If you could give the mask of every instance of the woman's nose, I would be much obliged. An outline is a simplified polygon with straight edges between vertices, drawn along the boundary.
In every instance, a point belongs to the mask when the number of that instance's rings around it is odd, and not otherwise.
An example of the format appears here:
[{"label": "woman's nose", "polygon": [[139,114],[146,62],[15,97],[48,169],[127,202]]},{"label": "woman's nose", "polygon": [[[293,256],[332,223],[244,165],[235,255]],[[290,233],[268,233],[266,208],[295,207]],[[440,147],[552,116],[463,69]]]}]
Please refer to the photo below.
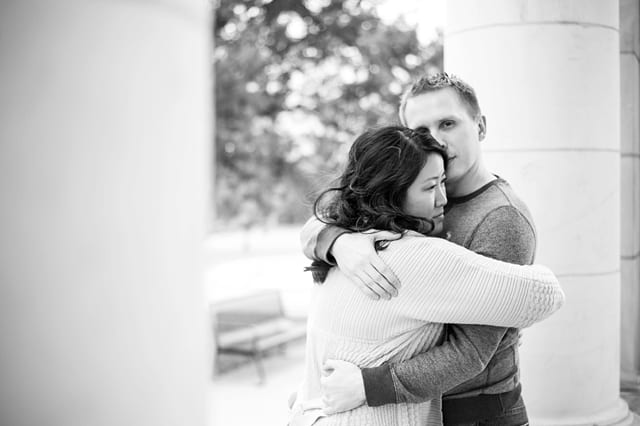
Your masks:
[{"label": "woman's nose", "polygon": [[446,205],[447,201],[445,186],[444,185],[440,185],[437,190],[436,197],[436,206],[439,207]]}]

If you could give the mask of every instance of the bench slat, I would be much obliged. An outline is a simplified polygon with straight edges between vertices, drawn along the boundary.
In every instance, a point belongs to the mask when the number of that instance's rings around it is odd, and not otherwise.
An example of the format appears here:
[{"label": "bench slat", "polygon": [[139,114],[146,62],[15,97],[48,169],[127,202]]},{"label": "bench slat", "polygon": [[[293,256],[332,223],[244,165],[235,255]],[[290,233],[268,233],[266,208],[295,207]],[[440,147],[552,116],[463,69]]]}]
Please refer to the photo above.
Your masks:
[{"label": "bench slat", "polygon": [[277,319],[272,319],[262,323],[246,326],[233,330],[219,332],[217,342],[219,348],[223,348],[233,346],[238,346],[245,342],[251,342],[257,339],[263,339],[269,336],[281,334],[291,330],[302,328],[303,331],[306,331],[306,324],[286,318],[279,318]]}]

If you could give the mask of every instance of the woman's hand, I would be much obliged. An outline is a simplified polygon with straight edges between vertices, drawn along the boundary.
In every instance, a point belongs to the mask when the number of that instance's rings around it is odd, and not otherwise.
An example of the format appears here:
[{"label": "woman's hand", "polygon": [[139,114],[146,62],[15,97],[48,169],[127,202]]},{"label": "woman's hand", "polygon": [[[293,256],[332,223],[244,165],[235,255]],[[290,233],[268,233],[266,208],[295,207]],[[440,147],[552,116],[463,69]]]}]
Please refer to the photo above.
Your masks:
[{"label": "woman's hand", "polygon": [[388,300],[397,295],[400,287],[400,282],[393,272],[378,255],[375,249],[375,243],[379,241],[392,241],[401,238],[402,234],[385,231],[372,231],[365,233],[346,233],[339,236],[335,241],[331,249],[331,253],[336,260],[338,267],[351,281],[355,283],[362,292],[374,299],[384,298]]}]

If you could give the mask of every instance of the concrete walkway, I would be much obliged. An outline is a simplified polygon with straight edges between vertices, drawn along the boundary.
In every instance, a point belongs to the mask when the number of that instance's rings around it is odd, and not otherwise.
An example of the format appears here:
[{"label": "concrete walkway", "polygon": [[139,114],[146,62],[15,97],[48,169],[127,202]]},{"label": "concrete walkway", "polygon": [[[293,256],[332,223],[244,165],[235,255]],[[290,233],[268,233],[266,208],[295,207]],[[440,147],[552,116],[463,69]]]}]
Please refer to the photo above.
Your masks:
[{"label": "concrete walkway", "polygon": [[213,413],[213,425],[218,426],[252,425],[271,426],[283,426],[287,424],[288,416],[288,398],[296,389],[302,377],[304,362],[304,340],[289,345],[284,354],[276,353],[268,356],[263,360],[266,373],[266,382],[259,384],[255,365],[250,362],[218,375],[214,376],[214,382],[212,399]]}]

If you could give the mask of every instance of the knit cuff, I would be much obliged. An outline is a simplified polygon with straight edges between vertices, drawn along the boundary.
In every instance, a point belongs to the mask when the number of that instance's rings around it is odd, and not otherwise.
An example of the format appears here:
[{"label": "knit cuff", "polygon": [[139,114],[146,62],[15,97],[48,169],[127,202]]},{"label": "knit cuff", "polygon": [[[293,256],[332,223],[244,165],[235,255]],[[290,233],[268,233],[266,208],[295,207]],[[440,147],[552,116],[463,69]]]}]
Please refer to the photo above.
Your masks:
[{"label": "knit cuff", "polygon": [[384,364],[378,367],[361,369],[362,373],[366,397],[368,406],[373,407],[396,403],[396,394],[392,376],[389,364]]}]

